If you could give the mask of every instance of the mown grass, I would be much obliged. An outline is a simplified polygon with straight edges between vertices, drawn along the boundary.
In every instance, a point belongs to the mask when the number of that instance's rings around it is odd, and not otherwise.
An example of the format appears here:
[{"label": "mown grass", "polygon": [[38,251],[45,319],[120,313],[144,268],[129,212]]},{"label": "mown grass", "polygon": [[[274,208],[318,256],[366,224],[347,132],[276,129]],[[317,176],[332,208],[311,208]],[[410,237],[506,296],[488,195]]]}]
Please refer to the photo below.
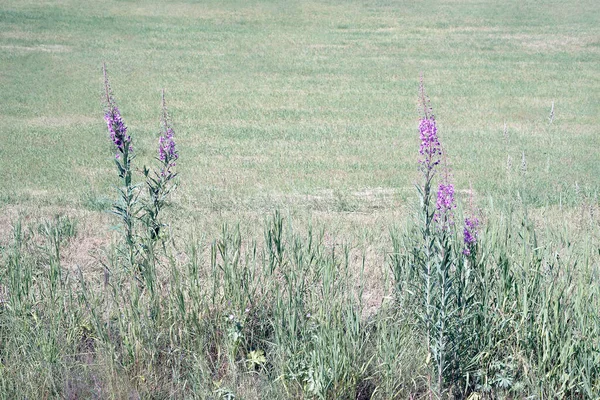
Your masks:
[{"label": "mown grass", "polygon": [[[482,209],[484,224],[477,261],[471,265],[459,257],[460,237],[453,238],[457,264],[469,269],[472,280],[464,282],[475,300],[464,319],[449,319],[452,327],[462,326],[445,380],[444,395],[460,398],[596,398],[600,394],[598,296],[598,129],[600,28],[596,24],[600,10],[596,2],[505,3],[428,1],[412,4],[397,2],[203,2],[110,1],[87,4],[68,0],[47,2],[11,1],[0,6],[1,169],[0,218],[0,396],[13,398],[422,398],[435,386],[415,287],[419,285],[410,256],[419,246],[414,216],[417,136],[416,88],[419,72],[424,72],[463,209],[470,195]],[[160,114],[160,89],[165,86],[181,155],[177,167],[181,185],[171,198],[169,238],[143,282],[124,269],[114,219],[106,214],[115,200],[115,176],[101,109],[102,63],[107,62],[118,101],[133,139],[139,165],[153,158]]]},{"label": "mown grass", "polygon": [[[501,5],[472,2],[422,2],[414,5],[392,2],[339,2],[290,4],[273,2],[107,2],[92,4],[68,1],[5,3],[2,8],[0,47],[3,94],[2,160],[10,171],[4,178],[5,203],[40,202],[85,206],[89,197],[102,197],[113,183],[106,158],[98,156],[106,146],[99,105],[102,85],[100,66],[104,60],[111,67],[126,121],[144,145],[152,143],[158,123],[159,89],[166,87],[182,148],[183,161],[181,172],[185,207],[250,208],[273,207],[280,195],[294,195],[291,202],[303,203],[301,195],[321,195],[329,189],[349,196],[368,188],[393,189],[402,203],[410,195],[414,176],[415,82],[421,70],[426,75],[459,186],[467,187],[470,180],[477,192],[501,197],[511,191],[504,181],[507,154],[518,164],[523,150],[528,160],[530,178],[524,190],[535,205],[559,204],[559,193],[571,192],[576,181],[587,194],[597,192],[598,163],[591,149],[598,144],[598,51],[597,3],[549,2],[545,4],[511,2]],[[507,149],[502,133],[506,121],[511,141]],[[547,122],[553,100],[556,114],[552,126]],[[66,197],[63,186],[74,191]]]}]

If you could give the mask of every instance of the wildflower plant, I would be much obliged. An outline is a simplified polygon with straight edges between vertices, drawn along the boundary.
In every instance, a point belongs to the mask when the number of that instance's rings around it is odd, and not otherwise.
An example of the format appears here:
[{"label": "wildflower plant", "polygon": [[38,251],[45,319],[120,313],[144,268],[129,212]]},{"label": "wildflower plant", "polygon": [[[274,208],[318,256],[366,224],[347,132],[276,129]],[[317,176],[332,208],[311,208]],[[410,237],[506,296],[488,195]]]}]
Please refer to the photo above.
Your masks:
[{"label": "wildflower plant", "polygon": [[157,160],[159,164],[158,170],[151,170],[145,166],[144,173],[149,198],[145,205],[145,221],[149,236],[151,240],[157,240],[160,236],[161,228],[163,225],[159,218],[159,214],[164,207],[168,196],[177,186],[175,179],[178,174],[173,170],[176,165],[176,161],[179,157],[174,138],[174,131],[171,125],[165,100],[164,88],[162,94],[162,106],[161,129],[160,135],[158,141],[158,147]]},{"label": "wildflower plant", "polygon": [[[417,185],[420,201],[418,235],[411,235],[415,240],[403,249],[397,239],[393,237],[395,250],[392,262],[399,300],[405,309],[417,310],[409,318],[416,316],[424,337],[428,354],[426,360],[428,370],[427,381],[430,397],[442,398],[448,394],[450,382],[456,382],[467,367],[460,354],[467,346],[467,332],[461,325],[471,317],[469,311],[473,301],[469,281],[473,279],[468,266],[460,257],[461,245],[456,241],[455,213],[456,207],[455,188],[451,180],[446,155],[439,136],[434,115],[421,78],[419,90],[419,97],[421,117],[419,123],[419,170],[421,174],[421,184]],[[470,223],[468,232],[476,236],[475,225]],[[474,246],[473,238],[469,237],[470,249]]]},{"label": "wildflower plant", "polygon": [[[420,146],[419,151],[420,156],[419,163],[423,181],[422,186],[417,186],[420,197],[421,210],[421,245],[415,249],[415,257],[413,267],[419,268],[421,278],[416,292],[422,295],[420,302],[423,306],[420,318],[424,327],[428,352],[428,362],[433,361],[433,375],[428,375],[428,385],[432,391],[435,386],[438,397],[442,395],[444,386],[443,377],[447,368],[445,362],[448,342],[446,333],[450,299],[452,290],[450,275],[452,263],[452,251],[448,233],[453,218],[452,214],[454,207],[454,186],[449,182],[447,166],[444,162],[444,179],[438,186],[434,208],[432,189],[441,161],[445,159],[430,101],[425,92],[423,78],[421,77],[419,89],[420,108],[422,113],[419,123]],[[437,382],[433,384],[432,379],[434,375]]]},{"label": "wildflower plant", "polygon": [[[155,258],[154,253],[154,243],[160,238],[161,229],[165,224],[158,218],[166,203],[168,195],[176,188],[175,179],[177,175],[174,169],[179,156],[175,142],[173,129],[169,119],[163,89],[162,96],[162,106],[161,131],[158,140],[157,156],[158,166],[154,168],[144,166],[142,170],[144,179],[147,196],[142,196],[144,192],[139,185],[133,182],[134,161],[133,142],[114,99],[108,78],[106,66],[103,65],[105,103],[105,115],[109,136],[115,152],[115,162],[121,184],[118,190],[120,199],[115,203],[113,212],[120,218],[124,227],[124,236],[129,267],[144,277],[144,282],[153,282],[153,273],[149,273],[153,268]],[[137,224],[142,224],[145,228],[146,235],[139,233],[136,229]]]},{"label": "wildflower plant", "polygon": [[128,254],[128,260],[131,268],[135,264],[136,252],[135,227],[135,221],[138,215],[139,209],[137,202],[139,193],[136,186],[132,180],[133,161],[135,157],[133,150],[132,139],[123,120],[119,109],[114,98],[108,78],[106,66],[104,63],[103,68],[105,100],[105,111],[104,118],[106,122],[110,139],[113,145],[113,149],[115,152],[115,162],[118,172],[118,176],[121,181],[121,185],[118,189],[119,195],[119,199],[114,205],[113,211],[122,221],[124,228],[124,236]]}]

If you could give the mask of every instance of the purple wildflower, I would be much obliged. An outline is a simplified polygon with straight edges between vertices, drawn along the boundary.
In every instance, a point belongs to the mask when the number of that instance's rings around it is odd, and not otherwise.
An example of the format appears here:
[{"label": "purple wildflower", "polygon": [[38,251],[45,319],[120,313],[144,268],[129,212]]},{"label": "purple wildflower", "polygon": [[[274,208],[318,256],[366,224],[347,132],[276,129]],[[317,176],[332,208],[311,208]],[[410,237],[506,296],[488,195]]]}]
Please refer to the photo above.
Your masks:
[{"label": "purple wildflower", "polygon": [[470,184],[469,196],[469,200],[470,216],[466,217],[464,221],[464,227],[463,231],[464,243],[465,247],[463,250],[463,255],[471,255],[472,251],[475,247],[477,243],[478,236],[478,232],[480,225],[480,221],[475,215],[473,201],[473,190]]},{"label": "purple wildflower", "polygon": [[421,75],[420,86],[420,105],[423,109],[423,115],[419,123],[419,128],[421,144],[420,143],[419,154],[425,158],[419,160],[419,163],[424,167],[427,172],[431,171],[434,167],[440,163],[440,159],[442,155],[442,148],[437,133],[437,128],[435,118],[428,98],[424,89],[423,78]]},{"label": "purple wildflower", "polygon": [[110,137],[111,140],[116,147],[117,151],[115,156],[118,160],[121,154],[125,153],[125,151],[131,152],[133,149],[131,142],[131,138],[127,133],[127,128],[123,121],[119,110],[113,97],[105,66],[103,70],[105,82],[106,104],[105,119]]},{"label": "purple wildflower", "polygon": [[430,170],[440,163],[440,158],[442,154],[442,149],[441,144],[437,135],[437,129],[435,120],[433,116],[421,118],[419,125],[420,137],[421,142],[419,152],[425,158],[418,161],[428,170]]},{"label": "purple wildflower", "polygon": [[477,229],[479,222],[477,218],[471,218],[467,217],[465,220],[464,237],[464,241],[466,245],[471,245],[477,242]]},{"label": "purple wildflower", "polygon": [[471,251],[477,243],[478,234],[479,220],[475,217],[467,217],[464,222],[465,226],[463,231],[465,248],[462,253],[466,255],[471,255]]},{"label": "purple wildflower", "polygon": [[443,228],[449,228],[453,223],[453,211],[456,207],[454,196],[454,186],[450,183],[445,182],[439,184],[436,203],[436,211],[434,217],[435,221]]},{"label": "purple wildflower", "polygon": [[127,133],[127,128],[123,121],[118,108],[114,103],[109,104],[109,110],[105,114],[105,119],[111,139],[117,149],[116,158],[119,158],[119,153],[123,153],[126,145],[129,151],[132,151],[131,138]]},{"label": "purple wildflower", "polygon": [[169,127],[159,138],[159,159],[164,162],[168,160],[177,160],[178,156],[174,140],[174,134],[173,130]]},{"label": "purple wildflower", "polygon": [[174,139],[174,132],[170,124],[165,101],[164,90],[162,91],[162,105],[163,109],[162,126],[162,131],[159,140],[158,156],[160,161],[164,163],[161,172],[161,176],[166,176],[171,174],[170,168],[174,167],[179,156]]}]

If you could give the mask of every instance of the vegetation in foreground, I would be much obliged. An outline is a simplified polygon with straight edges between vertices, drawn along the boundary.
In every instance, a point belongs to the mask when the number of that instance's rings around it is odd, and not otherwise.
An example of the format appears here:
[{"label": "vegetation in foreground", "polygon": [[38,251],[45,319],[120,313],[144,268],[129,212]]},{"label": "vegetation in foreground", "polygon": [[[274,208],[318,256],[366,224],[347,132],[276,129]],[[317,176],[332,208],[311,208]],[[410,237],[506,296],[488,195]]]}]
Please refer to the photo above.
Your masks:
[{"label": "vegetation in foreground", "polygon": [[103,266],[101,277],[63,268],[61,250],[77,233],[77,221],[62,216],[34,228],[16,224],[11,245],[2,250],[0,334],[0,391],[5,398],[315,398],[319,399],[420,398],[596,398],[600,393],[600,333],[597,246],[589,241],[574,241],[556,231],[541,242],[528,217],[515,212],[488,217],[472,209],[464,211],[465,219],[458,218],[454,189],[432,111],[421,85],[420,164],[423,180],[418,187],[420,202],[414,221],[392,231],[392,244],[387,261],[392,280],[381,283],[389,292],[375,312],[366,309],[363,302],[364,268],[356,268],[349,245],[326,244],[324,229],[294,230],[292,222],[276,212],[264,221],[264,237],[243,237],[238,227],[223,226],[222,234],[206,246],[191,237],[183,247],[167,235],[161,211],[175,182],[174,163],[178,156],[165,107],[156,169],[143,167],[143,181],[137,185],[132,178],[134,148],[106,80],[107,121],[121,187],[113,211],[121,220],[121,236],[98,261]]}]

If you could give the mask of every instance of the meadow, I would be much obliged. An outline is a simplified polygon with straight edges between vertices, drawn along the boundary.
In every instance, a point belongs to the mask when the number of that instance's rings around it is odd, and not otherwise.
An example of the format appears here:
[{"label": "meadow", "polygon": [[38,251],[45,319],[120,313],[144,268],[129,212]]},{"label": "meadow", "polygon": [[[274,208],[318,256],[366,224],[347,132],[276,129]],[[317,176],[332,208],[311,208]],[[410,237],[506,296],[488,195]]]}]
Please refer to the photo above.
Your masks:
[{"label": "meadow", "polygon": [[[600,144],[600,5],[595,1],[426,1],[415,3],[396,1],[104,1],[100,2],[11,0],[0,3],[0,142],[0,398],[319,398],[429,398],[505,399],[518,398],[598,398],[600,394],[600,242],[598,197],[600,169],[597,149]],[[176,187],[168,196],[161,218],[161,236],[147,235],[148,220],[133,218],[140,228],[128,243],[122,219],[112,213],[119,198],[115,153],[105,123],[103,63],[135,152],[134,180],[145,190],[141,167],[156,162],[163,88],[178,150]],[[434,113],[448,173],[456,194],[455,225],[446,232],[427,229],[436,219],[417,189],[425,189],[419,134],[419,79],[422,74]],[[470,216],[479,218],[477,244],[466,255],[462,222]],[[432,205],[443,171],[432,180]]]}]

